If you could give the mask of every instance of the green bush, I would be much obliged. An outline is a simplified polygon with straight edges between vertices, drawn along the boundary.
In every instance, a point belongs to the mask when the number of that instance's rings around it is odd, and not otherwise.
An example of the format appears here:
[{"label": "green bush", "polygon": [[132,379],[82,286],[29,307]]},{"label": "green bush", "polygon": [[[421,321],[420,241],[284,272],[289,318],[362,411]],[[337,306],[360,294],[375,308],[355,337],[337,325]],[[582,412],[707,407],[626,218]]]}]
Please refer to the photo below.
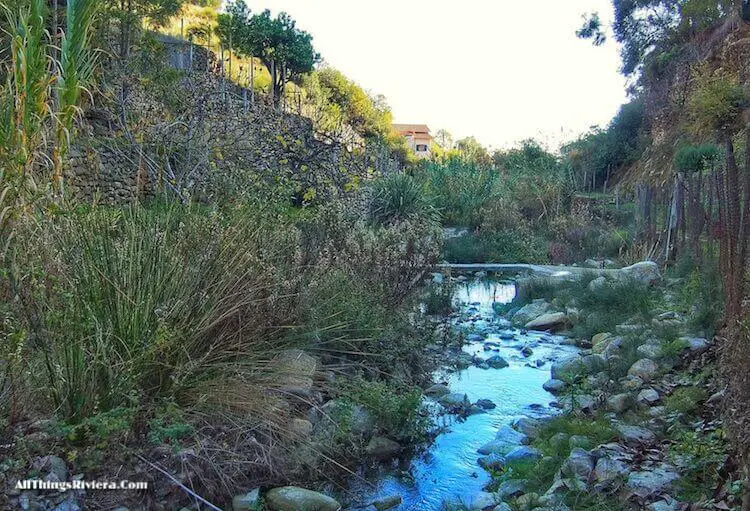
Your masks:
[{"label": "green bush", "polygon": [[421,219],[437,220],[438,215],[436,210],[425,192],[425,187],[414,177],[405,173],[393,173],[374,181],[371,187],[370,210],[370,217],[373,222],[384,225],[406,220]]},{"label": "green bush", "polygon": [[482,233],[474,235],[452,238],[445,241],[443,257],[446,261],[456,263],[478,263],[482,262],[505,263],[544,263],[547,259],[546,248],[543,240],[524,232],[505,231],[496,233]]},{"label": "green bush", "polygon": [[665,398],[664,404],[668,412],[683,414],[688,414],[694,412],[706,398],[706,393],[704,389],[700,387],[678,387],[670,395]]},{"label": "green bush", "polygon": [[379,381],[368,381],[361,379],[356,379],[349,383],[344,390],[346,396],[353,402],[364,406],[371,414],[378,429],[384,434],[398,441],[417,442],[424,440],[429,424],[429,420],[423,410],[422,393],[418,388],[401,387]]},{"label": "green bush", "polygon": [[691,502],[699,502],[712,498],[722,478],[721,472],[725,466],[725,461],[728,455],[728,448],[722,430],[702,432],[692,430],[680,431],[670,445],[669,454],[672,459],[679,462],[680,466],[685,468],[681,478],[677,482],[678,493],[677,497],[684,501]]}]

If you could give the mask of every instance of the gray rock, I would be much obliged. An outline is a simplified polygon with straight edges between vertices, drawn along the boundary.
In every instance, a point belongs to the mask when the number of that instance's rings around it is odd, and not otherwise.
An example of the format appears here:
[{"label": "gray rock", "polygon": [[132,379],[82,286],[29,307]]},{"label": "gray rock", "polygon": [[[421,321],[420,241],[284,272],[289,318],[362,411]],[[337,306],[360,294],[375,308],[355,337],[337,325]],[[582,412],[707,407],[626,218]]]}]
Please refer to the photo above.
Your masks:
[{"label": "gray rock", "polygon": [[342,507],[336,500],[323,494],[313,491],[301,488],[290,486],[285,487],[275,488],[265,493],[265,499],[268,509],[272,511],[339,511]]},{"label": "gray rock", "polygon": [[493,511],[512,511],[512,508],[506,503],[502,503],[493,508]]},{"label": "gray rock", "polygon": [[68,473],[67,465],[63,459],[57,456],[49,455],[37,459],[34,464],[34,468],[45,475],[43,479],[46,481],[57,482],[67,481]]},{"label": "gray rock", "polygon": [[612,488],[618,484],[629,472],[628,466],[624,462],[608,457],[601,457],[596,463],[593,474],[596,491],[604,491]]},{"label": "gray rock", "polygon": [[560,401],[564,409],[569,410],[575,410],[583,412],[592,412],[596,407],[596,401],[592,396],[583,394],[572,395],[564,396]]},{"label": "gray rock", "polygon": [[78,502],[72,497],[70,497],[58,504],[52,511],[82,511],[82,509]]},{"label": "gray rock", "polygon": [[275,362],[275,368],[281,383],[279,390],[285,395],[294,395],[306,398],[312,397],[313,378],[317,370],[318,364],[317,359],[298,349],[291,349],[284,351],[277,356]]},{"label": "gray rock", "polygon": [[488,399],[481,399],[476,402],[476,405],[482,409],[487,410],[496,408],[497,405],[492,401]]},{"label": "gray rock", "polygon": [[571,435],[568,441],[569,447],[572,449],[578,448],[587,449],[591,446],[591,442],[588,437],[580,435]]},{"label": "gray rock", "polygon": [[469,508],[472,511],[479,511],[489,507],[493,507],[500,501],[495,494],[486,492],[481,492],[472,498]]},{"label": "gray rock", "polygon": [[541,424],[538,420],[526,417],[522,417],[517,419],[512,423],[512,427],[525,435],[530,438],[535,438],[538,436]]},{"label": "gray rock", "polygon": [[641,378],[645,382],[651,381],[657,374],[658,370],[658,365],[651,359],[644,358],[637,361],[628,369],[628,375]]},{"label": "gray rock", "polygon": [[484,469],[488,471],[499,471],[503,469],[505,465],[505,457],[499,454],[495,453],[487,456],[484,456],[477,459],[477,463]]},{"label": "gray rock", "polygon": [[502,482],[495,493],[499,500],[505,500],[514,498],[524,493],[524,489],[526,484],[525,481],[518,479],[511,479]]},{"label": "gray rock", "polygon": [[567,384],[563,381],[558,379],[550,379],[543,384],[543,389],[553,394],[556,394],[563,391]]},{"label": "gray rock", "polygon": [[516,499],[516,506],[519,511],[530,511],[535,508],[539,501],[539,494],[531,492],[533,493],[528,493],[521,496]]},{"label": "gray rock", "polygon": [[537,461],[541,459],[542,455],[540,451],[532,447],[526,446],[525,445],[514,448],[505,455],[505,459],[506,463],[517,462]]},{"label": "gray rock", "polygon": [[650,261],[643,261],[627,267],[621,268],[618,272],[620,275],[628,278],[632,278],[643,284],[647,284],[648,285],[659,281],[661,278],[657,263]]},{"label": "gray rock", "polygon": [[436,384],[431,386],[424,390],[424,395],[432,397],[440,397],[449,393],[450,391],[446,385],[442,384]]},{"label": "gray rock", "polygon": [[571,381],[577,377],[586,374],[586,368],[581,356],[575,356],[552,363],[551,372],[551,376],[553,380]]},{"label": "gray rock", "polygon": [[233,511],[253,511],[257,509],[260,504],[260,500],[259,489],[257,488],[245,494],[235,496],[232,501],[232,507]]},{"label": "gray rock", "polygon": [[605,287],[607,284],[606,278],[604,276],[600,276],[590,281],[588,287],[589,291],[594,292]]},{"label": "gray rock", "polygon": [[373,437],[365,448],[367,454],[378,459],[390,459],[397,456],[401,451],[401,445],[390,439],[383,437]]},{"label": "gray rock", "polygon": [[525,434],[512,428],[511,426],[503,425],[497,432],[494,439],[516,444],[514,445],[529,444],[529,437]]},{"label": "gray rock", "polygon": [[632,376],[628,376],[620,380],[621,386],[622,384],[623,389],[628,390],[638,390],[643,386],[644,382],[641,378]]},{"label": "gray rock", "polygon": [[549,440],[550,446],[556,451],[561,451],[569,446],[570,437],[567,433],[563,432],[558,432],[553,435]]},{"label": "gray rock", "polygon": [[647,429],[637,426],[622,424],[618,424],[615,426],[621,439],[627,444],[633,445],[642,444],[650,444],[656,441],[656,437],[654,433]]},{"label": "gray rock", "polygon": [[659,393],[655,390],[651,388],[647,388],[640,391],[636,399],[639,404],[645,404],[651,406],[658,402],[660,399]]},{"label": "gray rock", "polygon": [[638,347],[636,351],[637,355],[642,358],[653,359],[658,359],[661,355],[661,346],[654,344],[644,344]]},{"label": "gray rock", "polygon": [[554,313],[546,313],[541,315],[526,323],[524,328],[531,330],[537,330],[541,331],[548,330],[559,330],[569,323],[569,318],[565,313],[559,312]]},{"label": "gray rock", "polygon": [[508,362],[502,357],[498,355],[490,357],[485,362],[491,367],[495,369],[505,368],[509,366]]},{"label": "gray rock", "polygon": [[672,488],[672,484],[679,479],[679,474],[670,466],[662,463],[651,469],[631,473],[628,477],[626,485],[631,492],[642,499],[645,499],[652,495],[669,492]]},{"label": "gray rock", "polygon": [[400,505],[402,502],[402,497],[399,495],[395,495],[393,496],[385,497],[372,502],[371,505],[378,511],[385,511],[393,508]]},{"label": "gray rock", "polygon": [[632,395],[628,393],[622,393],[611,396],[607,400],[607,405],[608,409],[614,412],[619,414],[624,412],[630,409],[634,406],[635,402]]},{"label": "gray rock", "polygon": [[526,305],[514,313],[511,319],[512,323],[518,325],[524,325],[533,319],[552,311],[552,306],[543,299],[537,299]]},{"label": "gray rock", "polygon": [[710,347],[710,343],[707,339],[698,337],[684,337],[680,339],[685,341],[686,345],[690,352],[697,354],[706,351]]},{"label": "gray rock", "polygon": [[525,357],[527,357],[527,358],[533,355],[533,349],[528,346],[524,346],[521,350],[521,354]]},{"label": "gray rock", "polygon": [[305,419],[297,418],[292,418],[289,424],[289,431],[292,435],[293,438],[302,439],[307,438],[311,435],[313,430],[313,426],[311,422]]},{"label": "gray rock", "polygon": [[667,495],[665,500],[659,500],[650,504],[645,507],[646,511],[679,511],[683,508],[678,501],[674,499]]},{"label": "gray rock", "polygon": [[446,408],[452,411],[456,411],[466,409],[471,405],[467,398],[466,394],[456,393],[451,393],[443,396],[438,399],[439,403]]},{"label": "gray rock", "polygon": [[563,476],[566,477],[578,479],[583,481],[587,481],[594,469],[594,463],[592,458],[588,452],[580,448],[574,448],[571,452],[569,457],[564,461],[560,469]]}]

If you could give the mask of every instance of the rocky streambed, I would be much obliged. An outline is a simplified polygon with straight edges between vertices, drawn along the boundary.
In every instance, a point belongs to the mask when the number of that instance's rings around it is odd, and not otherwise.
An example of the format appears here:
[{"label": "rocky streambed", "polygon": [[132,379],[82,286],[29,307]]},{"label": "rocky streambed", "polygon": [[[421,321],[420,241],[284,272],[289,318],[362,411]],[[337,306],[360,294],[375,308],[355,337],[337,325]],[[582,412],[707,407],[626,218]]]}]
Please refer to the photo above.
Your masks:
[{"label": "rocky streambed", "polygon": [[400,497],[398,510],[440,510],[445,502],[461,502],[477,509],[483,509],[484,488],[491,480],[489,471],[505,458],[532,459],[539,454],[527,446],[528,438],[523,432],[526,420],[555,414],[555,397],[545,389],[553,362],[573,356],[578,350],[563,337],[514,328],[495,311],[496,304],[508,304],[515,296],[515,283],[491,281],[481,273],[477,276],[459,278],[452,298],[457,311],[452,317],[454,327],[465,333],[467,341],[460,352],[445,354],[449,363],[434,374],[436,385],[425,390],[427,404],[440,431],[427,449],[412,459],[399,460],[363,471],[350,481],[350,491],[338,497],[350,509],[372,509],[371,503],[388,502],[389,498]]}]

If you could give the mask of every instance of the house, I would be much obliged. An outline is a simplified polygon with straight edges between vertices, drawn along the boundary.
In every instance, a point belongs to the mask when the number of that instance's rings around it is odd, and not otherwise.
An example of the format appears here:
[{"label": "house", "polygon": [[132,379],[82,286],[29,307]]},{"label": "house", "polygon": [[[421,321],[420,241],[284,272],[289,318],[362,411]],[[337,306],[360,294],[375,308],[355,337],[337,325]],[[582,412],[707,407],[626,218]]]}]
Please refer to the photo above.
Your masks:
[{"label": "house", "polygon": [[428,126],[423,124],[393,124],[393,129],[400,135],[405,137],[410,147],[419,158],[428,158],[430,155],[430,145],[432,137]]}]

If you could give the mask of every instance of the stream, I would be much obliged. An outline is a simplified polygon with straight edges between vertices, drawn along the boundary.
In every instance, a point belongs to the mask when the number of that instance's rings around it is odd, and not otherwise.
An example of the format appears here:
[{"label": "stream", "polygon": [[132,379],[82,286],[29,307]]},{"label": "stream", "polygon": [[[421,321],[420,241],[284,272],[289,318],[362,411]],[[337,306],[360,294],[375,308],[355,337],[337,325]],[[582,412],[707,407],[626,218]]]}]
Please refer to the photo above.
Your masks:
[{"label": "stream", "polygon": [[[350,510],[385,497],[400,495],[403,503],[394,509],[427,511],[441,510],[444,502],[462,502],[468,505],[490,480],[490,475],[477,464],[478,448],[493,439],[498,429],[521,417],[538,417],[556,413],[550,405],[556,398],[541,387],[549,379],[551,362],[575,354],[578,348],[563,343],[564,338],[539,332],[524,333],[512,327],[493,311],[493,303],[510,303],[516,294],[515,284],[486,278],[471,278],[455,286],[453,301],[459,313],[453,324],[458,328],[482,334],[483,340],[471,335],[462,350],[483,359],[499,354],[509,363],[509,367],[482,369],[474,365],[459,371],[446,367],[439,369],[434,376],[434,380],[448,385],[451,393],[465,394],[472,403],[480,399],[489,399],[497,405],[494,409],[462,419],[449,415],[435,416],[435,423],[444,428],[430,445],[414,458],[363,472],[352,482],[344,499]],[[527,358],[520,351],[526,345],[533,350]],[[441,408],[431,399],[425,398],[432,410]],[[484,349],[487,342],[494,344],[491,351]]]}]

